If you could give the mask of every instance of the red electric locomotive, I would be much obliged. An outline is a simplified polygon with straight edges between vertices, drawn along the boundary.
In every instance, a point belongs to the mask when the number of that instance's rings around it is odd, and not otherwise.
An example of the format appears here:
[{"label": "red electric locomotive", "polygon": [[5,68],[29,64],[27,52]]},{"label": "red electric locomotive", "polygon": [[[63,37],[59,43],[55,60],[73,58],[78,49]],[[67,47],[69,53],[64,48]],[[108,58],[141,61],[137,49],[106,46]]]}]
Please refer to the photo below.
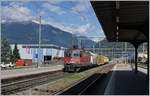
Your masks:
[{"label": "red electric locomotive", "polygon": [[82,69],[85,69],[96,66],[97,65],[96,62],[96,57],[95,55],[95,59],[94,61],[94,56],[91,55],[91,53],[82,49],[67,49],[69,50],[65,50],[65,52],[64,56],[65,54],[64,59],[64,71],[67,72],[74,71],[72,72],[77,71],[78,71]]}]

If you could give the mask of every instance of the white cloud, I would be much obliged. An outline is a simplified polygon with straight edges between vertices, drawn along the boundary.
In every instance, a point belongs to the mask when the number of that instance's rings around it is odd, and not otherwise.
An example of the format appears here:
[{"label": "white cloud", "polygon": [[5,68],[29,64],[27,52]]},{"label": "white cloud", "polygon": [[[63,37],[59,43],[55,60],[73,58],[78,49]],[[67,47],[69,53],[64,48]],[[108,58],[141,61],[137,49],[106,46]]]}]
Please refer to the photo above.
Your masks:
[{"label": "white cloud", "polygon": [[82,25],[77,28],[77,32],[82,33],[82,34],[88,32],[89,32],[90,26],[92,25],[88,24],[84,24],[86,25]]},{"label": "white cloud", "polygon": [[[15,3],[11,3],[10,5],[10,6],[3,6],[1,7],[2,9],[2,20],[3,22],[7,21],[5,22],[12,21],[29,21],[33,20],[31,21],[38,23],[40,22],[34,20],[32,14],[31,10],[26,7],[22,6],[22,4],[18,5],[20,4],[15,5]],[[61,22],[57,21],[56,22],[53,18],[49,17],[49,20],[44,20],[44,18],[42,18],[42,24],[49,24],[62,30],[75,34],[85,35],[86,33],[91,32],[95,29],[92,25],[93,24],[88,23],[85,23],[81,25],[82,24],[77,25],[73,24],[64,24]],[[42,4],[42,6],[51,12],[53,12],[60,15],[63,14],[67,13],[67,12],[63,10],[64,9],[59,6],[55,6],[55,4],[58,4],[63,1],[55,0],[55,3],[54,0],[50,1],[52,2],[48,1],[51,3],[47,3],[47,2]],[[85,12],[89,9],[87,9],[89,5],[87,1],[77,1],[76,7],[75,5],[71,10],[70,8],[70,12],[74,12],[78,11],[81,12]],[[50,12],[45,12],[47,11],[43,10],[38,13],[39,14],[43,16],[47,15]],[[80,19],[85,21],[85,15],[82,15]],[[12,6],[14,6],[12,7],[9,7]],[[15,7],[14,9],[13,7]],[[83,5],[84,4],[86,5]]]},{"label": "white cloud", "polygon": [[50,11],[51,12],[55,13],[59,15],[65,14],[66,12],[60,7],[56,5],[49,2],[50,3],[45,3],[41,6],[44,8]]},{"label": "white cloud", "polygon": [[84,35],[91,31],[91,26],[92,28],[91,24],[87,23],[89,24],[78,25],[77,27],[77,25],[69,26],[64,26],[62,25],[58,27],[65,31],[69,32],[73,34],[82,35]]},{"label": "white cloud", "polygon": [[75,25],[71,24],[73,25],[70,25],[70,26],[58,23],[54,22],[56,23],[53,23],[53,26],[57,26],[56,27],[61,29],[62,30],[69,32],[73,34],[84,35],[89,32],[90,32],[92,28],[90,27],[92,27],[91,24]]},{"label": "white cloud", "polygon": [[28,8],[24,7],[17,7],[15,8],[7,6],[3,6],[2,8],[1,6],[2,10],[1,13],[2,11],[1,16],[3,21],[9,21],[7,22],[12,21],[27,21],[32,19],[34,17],[31,16],[31,12]]},{"label": "white cloud", "polygon": [[40,11],[39,14],[39,16],[44,16],[48,14],[44,11]]},{"label": "white cloud", "polygon": [[89,32],[94,32],[92,31],[96,28],[89,23],[83,24],[82,25],[68,24],[67,25],[60,22],[57,22],[52,19],[47,21],[43,20],[42,19],[42,24],[49,24],[64,31],[69,32],[73,34],[84,35],[88,33]]},{"label": "white cloud", "polygon": [[[52,0],[50,1],[49,1],[45,3],[41,6],[44,6],[42,7],[50,11],[51,12],[55,13],[56,14],[61,15],[66,13],[71,12],[72,15],[72,13],[80,15],[81,22],[82,21],[88,20],[87,19],[87,18],[84,13],[87,12],[89,11],[87,10],[89,10],[91,6],[89,0]],[[59,6],[60,3],[67,2],[65,1],[73,2],[71,3],[76,3],[76,5],[69,9],[70,8],[66,8],[62,6]]]},{"label": "white cloud", "polygon": [[49,0],[48,2],[52,4],[59,4],[65,1],[66,0]]},{"label": "white cloud", "polygon": [[73,12],[87,12],[87,11],[90,7],[90,2],[87,0],[82,0],[78,1],[75,2],[77,2],[76,6],[75,6],[72,8]]},{"label": "white cloud", "polygon": [[23,2],[13,2],[15,1],[7,3],[10,5],[8,6],[17,7],[24,5],[26,2],[22,1]]},{"label": "white cloud", "polygon": [[[89,0],[77,0],[76,2],[77,4],[75,6],[71,8],[71,12],[79,15],[82,22],[83,21],[88,21],[87,16],[86,18],[87,13],[91,6]],[[86,12],[86,16],[85,14]]]}]

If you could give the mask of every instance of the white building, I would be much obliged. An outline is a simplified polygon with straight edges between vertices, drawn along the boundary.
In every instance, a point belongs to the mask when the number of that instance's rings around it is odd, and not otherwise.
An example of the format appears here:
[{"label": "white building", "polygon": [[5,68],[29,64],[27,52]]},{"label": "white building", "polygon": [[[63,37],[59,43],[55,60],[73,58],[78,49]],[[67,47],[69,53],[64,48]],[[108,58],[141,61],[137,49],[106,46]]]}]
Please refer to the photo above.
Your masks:
[{"label": "white building", "polygon": [[[21,59],[29,59],[33,61],[31,62],[38,62],[36,61],[40,60],[40,62],[44,62],[45,58],[50,57],[52,59],[54,57],[64,57],[64,49],[66,48],[56,46],[51,44],[47,44],[41,45],[40,51],[39,52],[39,48],[37,44],[17,44],[17,47],[19,51]],[[11,44],[12,51],[14,48],[15,44]]]}]

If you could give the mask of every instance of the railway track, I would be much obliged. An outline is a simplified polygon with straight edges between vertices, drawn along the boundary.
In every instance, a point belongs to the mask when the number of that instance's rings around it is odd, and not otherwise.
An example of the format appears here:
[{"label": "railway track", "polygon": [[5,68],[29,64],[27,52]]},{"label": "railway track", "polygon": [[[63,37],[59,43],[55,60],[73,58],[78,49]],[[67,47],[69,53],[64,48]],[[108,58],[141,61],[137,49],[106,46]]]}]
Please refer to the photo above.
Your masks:
[{"label": "railway track", "polygon": [[47,83],[54,80],[61,78],[67,75],[71,75],[72,74],[61,72],[63,71],[57,71],[50,73],[50,72],[39,74],[41,75],[33,76],[32,75],[30,76],[24,77],[20,80],[19,78],[18,80],[19,76],[17,79],[13,78],[12,80],[2,80],[1,87],[1,94],[4,95],[14,94],[18,92],[23,91],[30,88],[34,87],[38,85]]},{"label": "railway track", "polygon": [[[2,80],[1,87],[1,94],[4,95],[11,95],[9,94],[13,95],[14,93],[14,95],[18,93],[19,92],[26,91],[24,90],[32,89],[33,87],[48,83],[55,80],[63,78],[66,76],[70,76],[74,74],[77,74],[75,73],[65,73],[61,70],[58,71],[43,73],[36,75],[31,76],[23,77],[14,78],[6,80]],[[102,74],[100,73],[97,74],[93,75],[88,78],[85,79],[78,82],[72,86],[68,88],[66,88],[66,92],[71,89],[71,91],[73,86],[74,88],[74,85],[81,88],[80,90],[77,90],[78,92],[74,94],[80,94],[85,93],[83,92],[87,90],[85,89],[87,89],[94,83],[99,79],[101,78]],[[66,93],[63,91],[65,90],[61,91],[57,93],[54,94],[62,94]],[[111,69],[109,68],[114,67],[112,66],[107,69],[104,70],[106,70]],[[81,86],[82,84],[82,88]]]},{"label": "railway track", "polygon": [[[90,89],[92,85],[96,84],[96,82],[106,77],[106,74],[112,69],[114,65],[112,65],[110,66],[103,70],[103,71],[106,70],[107,72],[102,73],[104,72],[98,72],[87,78],[78,82],[78,83],[73,84],[72,87],[68,88],[66,88],[68,89],[64,91],[64,89],[62,92],[56,93],[59,95],[84,95],[88,89]],[[102,86],[105,87],[107,86]],[[91,90],[93,90],[92,88]]]},{"label": "railway track", "polygon": [[80,90],[82,91],[78,93],[78,95],[82,95],[89,87],[90,89],[90,85],[91,87],[96,81],[102,77],[102,74],[97,74],[97,77],[96,75],[94,80],[93,78],[93,81],[86,86],[83,90]]}]

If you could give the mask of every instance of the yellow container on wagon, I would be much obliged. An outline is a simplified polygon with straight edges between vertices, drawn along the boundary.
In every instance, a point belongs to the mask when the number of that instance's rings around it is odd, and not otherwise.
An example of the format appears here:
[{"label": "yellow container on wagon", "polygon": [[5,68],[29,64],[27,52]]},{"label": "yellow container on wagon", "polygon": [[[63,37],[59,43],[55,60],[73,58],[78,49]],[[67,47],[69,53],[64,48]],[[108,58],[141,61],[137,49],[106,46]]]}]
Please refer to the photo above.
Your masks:
[{"label": "yellow container on wagon", "polygon": [[99,65],[103,64],[107,64],[109,62],[109,58],[105,56],[101,55],[97,56],[97,64]]}]

